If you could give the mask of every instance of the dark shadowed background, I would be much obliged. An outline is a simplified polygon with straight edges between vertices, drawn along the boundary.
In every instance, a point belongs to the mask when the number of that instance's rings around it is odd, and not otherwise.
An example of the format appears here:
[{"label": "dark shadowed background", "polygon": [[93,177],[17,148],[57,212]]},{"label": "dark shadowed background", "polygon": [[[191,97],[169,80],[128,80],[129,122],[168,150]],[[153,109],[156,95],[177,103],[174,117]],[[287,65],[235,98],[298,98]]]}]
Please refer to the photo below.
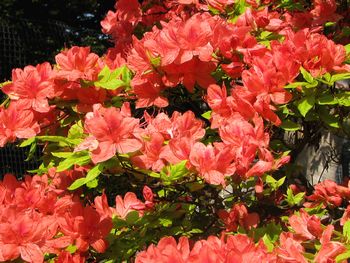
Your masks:
[{"label": "dark shadowed background", "polygon": [[44,61],[54,62],[54,55],[65,47],[69,47],[73,45],[91,46],[93,51],[101,55],[110,44],[107,37],[101,33],[100,22],[108,11],[113,9],[116,0],[64,0],[60,1],[54,0],[0,0],[0,82],[11,77],[11,68],[22,67],[29,64],[35,65]]}]

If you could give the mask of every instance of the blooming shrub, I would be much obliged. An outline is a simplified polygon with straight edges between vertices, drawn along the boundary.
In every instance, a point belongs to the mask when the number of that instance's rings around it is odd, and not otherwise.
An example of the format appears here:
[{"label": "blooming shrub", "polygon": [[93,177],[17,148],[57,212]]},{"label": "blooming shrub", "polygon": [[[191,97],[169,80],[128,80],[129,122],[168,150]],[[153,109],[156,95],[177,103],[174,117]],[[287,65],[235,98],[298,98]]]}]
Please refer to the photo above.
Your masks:
[{"label": "blooming shrub", "polygon": [[348,135],[350,96],[348,90],[339,88],[339,82],[350,78],[350,58],[349,35],[348,13],[335,1],[259,1],[191,0],[153,1],[119,0],[101,23],[103,33],[110,35],[114,45],[101,58],[87,47],[71,47],[56,55],[56,65],[45,63],[12,70],[12,80],[2,84],[1,89],[7,96],[0,109],[0,147],[12,142],[21,147],[30,147],[29,158],[39,144],[43,145],[42,165],[21,180],[7,173],[0,183],[0,261],[22,260],[26,262],[301,262],[345,262],[350,256],[350,184],[339,185],[329,179],[311,188],[297,177],[294,161],[299,149],[284,140],[286,132],[303,137],[306,144],[314,124]]}]

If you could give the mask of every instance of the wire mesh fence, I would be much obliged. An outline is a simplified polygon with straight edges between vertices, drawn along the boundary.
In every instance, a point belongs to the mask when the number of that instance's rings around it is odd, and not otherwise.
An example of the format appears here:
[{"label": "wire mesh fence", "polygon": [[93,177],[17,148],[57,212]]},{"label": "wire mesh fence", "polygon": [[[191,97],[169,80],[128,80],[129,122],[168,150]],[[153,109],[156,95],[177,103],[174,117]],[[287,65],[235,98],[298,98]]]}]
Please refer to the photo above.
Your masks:
[{"label": "wire mesh fence", "polygon": [[[62,48],[74,45],[81,45],[82,41],[86,45],[90,45],[82,37],[91,36],[91,38],[97,38],[101,35],[101,32],[95,30],[74,28],[62,22],[53,20],[47,20],[43,21],[28,19],[8,18],[5,20],[0,17],[0,82],[11,79],[11,72],[13,68],[22,68],[27,65],[35,65],[47,61],[54,63],[54,57]],[[13,144],[9,144],[0,149],[0,180],[7,173],[12,173],[19,177],[23,176],[27,170],[37,169],[41,162],[40,160],[42,147],[38,147],[32,159],[25,162],[29,148],[18,148]],[[1,101],[5,98],[4,94],[0,92]],[[95,42],[99,42],[98,38]]]},{"label": "wire mesh fence", "polygon": [[30,148],[26,147],[20,148],[15,146],[15,144],[7,144],[6,146],[0,149],[0,180],[7,173],[15,174],[19,179],[30,170],[37,169],[41,162],[40,159],[41,155],[42,147],[38,147],[34,153],[33,158],[27,162],[27,156]]},{"label": "wire mesh fence", "polygon": [[74,28],[62,22],[54,20],[45,20],[45,21],[29,19],[7,19],[5,20],[0,18],[0,80],[10,79],[11,75],[11,69],[19,67],[23,67],[29,64],[34,65],[47,61],[54,63],[54,57],[62,48],[74,45],[91,45],[96,49],[102,48],[108,44],[106,37],[99,31],[86,28]]}]

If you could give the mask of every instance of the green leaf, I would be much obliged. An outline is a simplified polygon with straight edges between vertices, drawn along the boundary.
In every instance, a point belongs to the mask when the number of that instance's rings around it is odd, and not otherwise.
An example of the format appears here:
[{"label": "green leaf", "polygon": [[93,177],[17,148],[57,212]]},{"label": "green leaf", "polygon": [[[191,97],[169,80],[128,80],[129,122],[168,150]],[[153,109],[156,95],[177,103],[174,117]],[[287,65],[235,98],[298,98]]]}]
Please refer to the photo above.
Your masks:
[{"label": "green leaf", "polygon": [[32,138],[27,139],[22,142],[19,147],[26,147],[30,145],[36,141],[36,137],[32,137]]},{"label": "green leaf", "polygon": [[266,39],[273,33],[269,31],[263,31],[261,32],[259,37],[262,39]]},{"label": "green leaf", "polygon": [[280,126],[283,129],[287,131],[296,131],[301,129],[301,126],[298,124],[288,119],[284,120]]},{"label": "green leaf", "polygon": [[206,119],[209,120],[210,120],[212,112],[213,111],[208,111],[204,113],[201,115],[201,116]]},{"label": "green leaf", "polygon": [[66,248],[66,252],[67,251],[72,254],[74,254],[76,252],[77,248],[75,245],[70,245]]},{"label": "green leaf", "polygon": [[325,123],[331,127],[335,128],[339,128],[339,121],[338,117],[335,116],[330,114],[329,109],[325,107],[319,109],[319,115],[321,120]]},{"label": "green leaf", "polygon": [[125,219],[127,223],[127,224],[132,225],[139,219],[139,213],[136,211],[132,211],[128,213]]},{"label": "green leaf", "polygon": [[350,73],[342,73],[333,75],[332,76],[330,81],[331,83],[332,84],[337,81],[341,80],[348,79],[350,78]]},{"label": "green leaf", "polygon": [[124,220],[116,216],[111,220],[113,220],[113,224],[115,228],[119,229],[127,226],[127,222]]},{"label": "green leaf", "polygon": [[65,170],[69,169],[74,165],[80,165],[80,166],[88,164],[90,161],[90,157],[88,152],[86,151],[82,151],[80,152],[76,152],[60,163],[57,168],[57,172],[65,171]]},{"label": "green leaf", "polygon": [[307,88],[313,88],[318,86],[318,82],[315,78],[314,81],[310,83],[308,83],[304,86]]},{"label": "green leaf", "polygon": [[314,207],[305,207],[304,210],[309,213],[308,214],[312,215],[316,215],[321,218],[322,217],[329,212],[323,207],[323,203],[320,203],[320,204]]},{"label": "green leaf", "polygon": [[155,178],[159,178],[162,176],[160,174],[152,171],[153,172],[149,172],[148,175]]},{"label": "green leaf", "polygon": [[287,191],[286,199],[287,203],[291,206],[299,205],[302,201],[304,199],[305,193],[303,192],[301,192],[295,195],[294,194],[292,190],[293,189],[288,188]]},{"label": "green leaf", "polygon": [[161,171],[160,174],[161,178],[165,183],[169,183],[172,181],[178,180],[179,179],[187,175],[188,173],[188,171],[186,167],[187,160],[184,160],[178,163],[179,164],[165,166]]},{"label": "green leaf", "polygon": [[71,190],[75,190],[79,188],[84,185],[85,185],[86,181],[85,183],[85,178],[80,178],[76,180],[66,189]]},{"label": "green leaf", "polygon": [[159,218],[159,223],[164,227],[170,227],[172,224],[172,220],[171,220],[167,218]]},{"label": "green leaf", "polygon": [[68,132],[68,138],[71,139],[78,139],[83,137],[84,131],[81,120],[80,122],[79,120],[76,124],[72,125]]},{"label": "green leaf", "polygon": [[262,238],[262,239],[268,250],[268,252],[272,252],[274,248],[274,244],[273,243],[270,239],[268,235],[265,234]]},{"label": "green leaf", "polygon": [[265,241],[267,237],[272,244],[276,242],[279,238],[281,231],[282,233],[282,229],[281,225],[274,223],[270,223],[258,228],[251,229],[250,233],[252,233],[255,241],[258,241],[265,236],[266,236]]},{"label": "green leaf", "polygon": [[203,230],[196,228],[195,228],[191,229],[192,230],[185,232],[188,234],[198,234],[203,233]]},{"label": "green leaf", "polygon": [[55,157],[62,158],[66,158],[64,159],[68,158],[73,155],[73,152],[51,152],[51,156],[52,155]]},{"label": "green leaf", "polygon": [[123,80],[116,79],[112,79],[114,80],[111,80],[105,83],[101,84],[98,84],[95,86],[110,90],[114,90],[120,87],[125,86],[126,86],[125,82],[121,81]]},{"label": "green leaf", "polygon": [[266,183],[270,186],[272,190],[276,191],[280,186],[282,186],[286,178],[287,177],[282,177],[281,179],[277,180],[272,177],[273,176],[267,175],[266,178]]},{"label": "green leaf", "polygon": [[284,182],[286,178],[285,176],[283,177],[282,178],[278,180],[276,186],[277,184],[277,188],[283,185]]},{"label": "green leaf", "polygon": [[330,94],[325,94],[321,96],[317,99],[317,104],[322,105],[333,105],[338,104],[338,100],[333,96]]},{"label": "green leaf", "polygon": [[104,163],[100,163],[98,164],[91,169],[89,171],[86,176],[86,183],[87,183],[97,178],[102,172],[104,168]]},{"label": "green leaf", "polygon": [[344,225],[343,228],[343,234],[345,238],[346,236],[347,241],[350,241],[350,220],[347,220]]},{"label": "green leaf", "polygon": [[108,66],[106,65],[101,71],[98,75],[98,80],[102,82],[106,81],[110,78],[111,72]]},{"label": "green leaf", "polygon": [[349,249],[345,252],[339,255],[335,258],[336,262],[337,263],[344,262],[345,260],[350,258],[350,249],[348,248]]},{"label": "green leaf", "polygon": [[88,182],[86,182],[86,186],[89,188],[96,188],[98,185],[98,178],[95,179]]},{"label": "green leaf", "polygon": [[336,98],[339,104],[339,105],[347,107],[350,107],[350,92],[343,92],[345,93],[337,94],[335,96]]},{"label": "green leaf", "polygon": [[52,142],[58,143],[64,146],[73,146],[77,145],[82,141],[79,139],[71,139],[61,136],[37,136],[36,138],[41,141]]},{"label": "green leaf", "polygon": [[315,103],[315,97],[311,95],[309,96],[307,96],[296,102],[297,107],[302,116],[305,117],[308,112],[312,109]]},{"label": "green leaf", "polygon": [[241,14],[243,14],[248,6],[247,5],[245,0],[237,0],[239,1],[235,1],[234,9],[230,12],[228,14],[230,17],[229,21],[231,22],[235,22]]},{"label": "green leaf", "polygon": [[305,86],[309,83],[307,82],[295,82],[291,83],[285,86],[284,88],[289,89],[297,88],[298,87]]},{"label": "green leaf", "polygon": [[130,86],[130,84],[132,77],[131,71],[124,65],[123,67],[122,74],[122,78],[123,82],[127,85],[125,86]]},{"label": "green leaf", "polygon": [[[77,189],[85,184],[87,184],[87,187],[92,188],[93,188],[97,187],[98,183],[98,176],[102,173],[105,168],[109,168],[113,166],[119,165],[119,162],[116,163],[116,162],[115,158],[113,158],[109,160],[101,163],[96,164],[92,169],[90,169],[85,178],[81,178],[77,180],[79,180],[79,183],[75,184],[75,181],[71,186],[71,188],[74,184],[74,188],[70,189],[71,190]],[[85,179],[84,180],[80,180],[81,179]]]},{"label": "green leaf", "polygon": [[314,81],[314,79],[312,75],[302,67],[301,66],[300,70],[303,77],[308,83],[313,83]]},{"label": "green leaf", "polygon": [[294,202],[297,206],[298,205],[301,203],[305,196],[305,192],[301,192],[297,194],[294,196]]},{"label": "green leaf", "polygon": [[98,76],[98,80],[93,83],[96,87],[98,87],[110,90],[114,90],[120,87],[125,86],[129,86],[130,84],[131,76],[131,72],[125,65],[112,71],[106,66],[102,69]]},{"label": "green leaf", "polygon": [[295,10],[299,11],[303,11],[304,7],[303,7],[302,3],[294,1],[295,0],[281,0],[279,5],[276,6],[276,8],[284,8],[289,10],[290,11],[295,11]]},{"label": "green leaf", "polygon": [[27,158],[26,157],[25,161],[29,161],[34,157],[37,150],[37,145],[36,143],[32,143],[30,146],[29,153],[28,151]]},{"label": "green leaf", "polygon": [[270,185],[275,184],[276,184],[277,180],[275,180],[272,176],[268,175],[266,177],[266,183]]},{"label": "green leaf", "polygon": [[326,80],[326,82],[330,83],[331,81],[331,76],[329,72],[327,72],[321,77]]},{"label": "green leaf", "polygon": [[346,51],[346,54],[350,54],[350,43],[344,46],[344,47]]}]

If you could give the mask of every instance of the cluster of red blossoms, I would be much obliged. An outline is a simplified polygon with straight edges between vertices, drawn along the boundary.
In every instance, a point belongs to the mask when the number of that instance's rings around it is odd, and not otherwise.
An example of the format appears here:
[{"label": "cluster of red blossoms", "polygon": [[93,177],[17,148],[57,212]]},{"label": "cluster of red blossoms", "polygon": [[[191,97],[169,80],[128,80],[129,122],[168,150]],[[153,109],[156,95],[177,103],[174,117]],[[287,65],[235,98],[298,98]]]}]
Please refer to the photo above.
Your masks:
[{"label": "cluster of red blossoms", "polygon": [[[150,245],[147,250],[137,254],[136,263],[142,263],[171,262],[174,258],[178,263],[192,262],[213,262],[217,263],[240,262],[297,262],[304,263],[308,262],[304,257],[305,249],[295,238],[291,233],[283,233],[280,236],[280,246],[276,247],[274,251],[269,251],[262,241],[257,244],[247,236],[238,234],[234,236],[231,235],[220,239],[210,235],[207,240],[203,240],[197,241],[191,250],[188,239],[184,237],[180,238],[178,244],[173,237],[166,237],[160,240],[157,246]],[[330,241],[330,239],[333,228],[330,224],[319,238],[322,246],[315,258],[315,262],[326,262],[335,256],[342,253],[347,250],[341,243]]]},{"label": "cluster of red blossoms", "polygon": [[[347,26],[347,13],[337,13],[337,2],[316,0],[309,4],[305,1],[205,0],[151,0],[147,1],[119,0],[101,23],[103,33],[110,35],[115,45],[100,57],[88,48],[75,46],[64,50],[56,56],[56,65],[45,63],[12,70],[12,80],[1,85],[1,89],[8,97],[0,109],[0,147],[26,139],[25,145],[44,141],[44,161],[37,174],[20,181],[8,173],[0,184],[0,261],[20,259],[29,262],[82,262],[98,259],[124,261],[132,258],[137,262],[306,262],[342,262],[350,257],[350,230],[350,186],[342,186],[328,180],[315,186],[314,193],[307,195],[294,185],[290,187],[280,175],[270,176],[291,160],[289,156],[271,146],[272,134],[289,116],[302,119],[314,108],[317,89],[341,79],[350,77],[349,51],[323,34],[326,24]],[[98,176],[105,178],[127,176],[130,188],[141,189],[137,184],[142,184],[144,203],[134,192],[113,196],[115,207],[110,207],[103,189],[99,189]],[[320,105],[332,106],[349,97],[349,93],[324,93],[327,97]],[[193,223],[189,220],[209,216],[214,220],[208,225],[204,222]],[[338,38],[341,43],[349,41],[349,34],[340,31]],[[181,98],[192,107],[184,109]],[[171,235],[179,237],[178,243]],[[332,113],[337,111],[327,108]]]},{"label": "cluster of red blossoms", "polygon": [[[17,181],[16,177],[10,174],[6,174],[0,186],[0,261],[8,261],[20,257],[23,261],[36,263],[44,261],[44,254],[54,254],[58,256],[56,262],[84,262],[90,247],[99,253],[104,253],[108,245],[106,238],[112,228],[112,217],[124,218],[130,211],[137,211],[141,214],[153,207],[153,193],[148,187],[144,188],[145,203],[139,200],[134,193],[129,192],[123,197],[117,195],[115,208],[108,206],[106,195],[96,197],[94,203],[85,205],[80,199],[78,193],[74,194],[67,191],[68,186],[76,179],[84,175],[83,169],[66,172],[55,173],[55,169],[51,169],[49,175],[26,176],[23,182]],[[67,247],[74,245],[74,256],[66,251]]]}]

